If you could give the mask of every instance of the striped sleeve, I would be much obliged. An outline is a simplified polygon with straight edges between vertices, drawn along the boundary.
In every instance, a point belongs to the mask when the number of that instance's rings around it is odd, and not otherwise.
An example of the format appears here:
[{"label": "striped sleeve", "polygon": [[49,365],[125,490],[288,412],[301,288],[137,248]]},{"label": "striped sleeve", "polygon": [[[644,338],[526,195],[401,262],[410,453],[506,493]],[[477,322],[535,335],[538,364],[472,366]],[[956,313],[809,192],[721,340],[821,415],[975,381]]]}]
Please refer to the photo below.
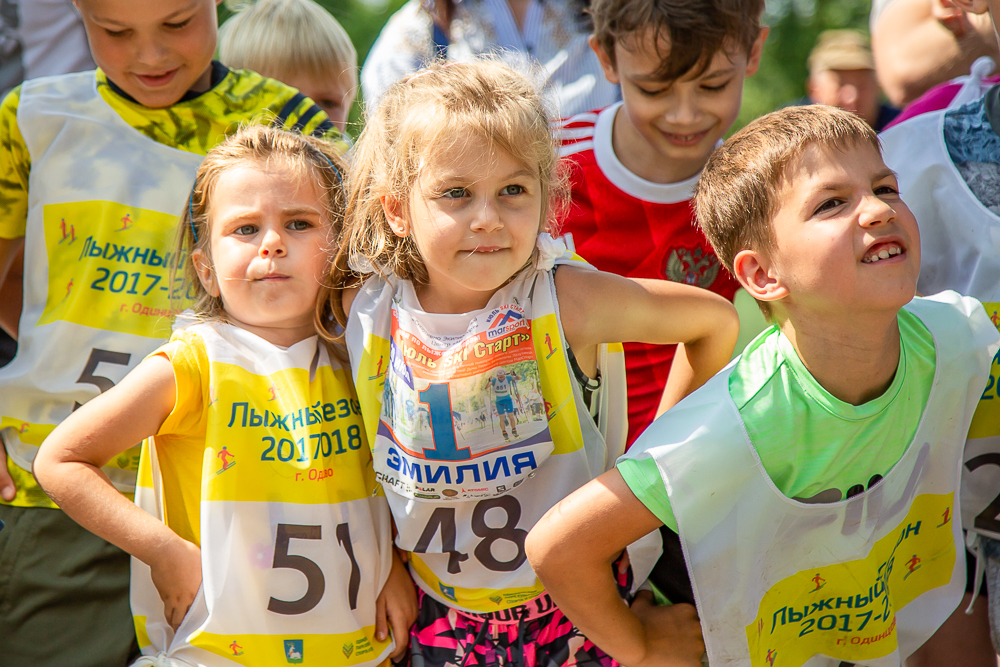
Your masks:
[{"label": "striped sleeve", "polygon": [[17,122],[17,114],[20,92],[20,85],[9,92],[0,106],[0,238],[13,239],[25,236],[28,204],[28,181],[30,170],[30,156]]},{"label": "striped sleeve", "polygon": [[559,151],[559,157],[565,157],[575,153],[593,148],[594,129],[600,112],[595,111],[576,115],[562,120],[553,126],[554,135],[560,146]]},{"label": "striped sleeve", "polygon": [[296,92],[278,108],[273,124],[278,127],[323,139],[335,144],[344,153],[348,150],[349,144],[324,111],[309,98],[300,92]]}]

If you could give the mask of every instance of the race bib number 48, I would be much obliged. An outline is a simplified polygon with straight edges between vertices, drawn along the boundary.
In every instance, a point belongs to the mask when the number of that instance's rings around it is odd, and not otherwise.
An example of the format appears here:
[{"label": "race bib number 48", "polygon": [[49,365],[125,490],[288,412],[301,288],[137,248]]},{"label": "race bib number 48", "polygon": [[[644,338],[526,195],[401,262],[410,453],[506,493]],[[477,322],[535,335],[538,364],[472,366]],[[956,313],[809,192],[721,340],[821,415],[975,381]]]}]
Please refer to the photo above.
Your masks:
[{"label": "race bib number 48", "polygon": [[464,336],[447,339],[432,336],[404,311],[393,309],[389,362],[375,447],[375,463],[379,481],[400,495],[420,499],[437,500],[483,498],[501,495],[525,481],[553,450],[531,334],[531,322],[517,305],[506,305],[488,314],[483,325]]},{"label": "race bib number 48", "polygon": [[927,591],[945,585],[950,581],[955,564],[956,552],[952,529],[954,494],[933,495],[925,494],[915,498],[908,514],[896,528],[876,543],[866,558],[802,571],[775,584],[761,599],[756,620],[746,628],[752,667],[799,667],[814,655],[821,654],[849,662],[862,662],[891,654],[897,648],[896,611]]},{"label": "race bib number 48", "polygon": [[172,253],[178,218],[164,213],[124,206],[113,202],[91,201],[45,205],[43,217],[49,269],[48,297],[39,325],[61,320],[95,328],[156,338],[169,338],[173,317],[189,305],[194,294],[192,287],[186,284],[183,270],[171,272],[171,265],[178,262]]}]

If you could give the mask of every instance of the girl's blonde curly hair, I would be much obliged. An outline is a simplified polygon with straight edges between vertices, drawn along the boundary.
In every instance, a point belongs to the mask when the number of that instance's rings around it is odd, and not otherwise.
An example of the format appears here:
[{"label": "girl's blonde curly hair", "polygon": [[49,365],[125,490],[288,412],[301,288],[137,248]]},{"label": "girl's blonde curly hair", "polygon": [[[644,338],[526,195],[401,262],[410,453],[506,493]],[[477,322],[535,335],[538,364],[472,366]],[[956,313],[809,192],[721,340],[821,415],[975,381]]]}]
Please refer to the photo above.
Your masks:
[{"label": "girl's blonde curly hair", "polygon": [[558,167],[557,149],[549,126],[553,117],[533,81],[496,60],[483,60],[472,63],[437,63],[391,86],[367,121],[353,154],[344,227],[333,268],[332,281],[335,291],[332,309],[341,324],[347,324],[339,293],[344,288],[359,285],[364,277],[351,269],[348,261],[366,260],[382,277],[390,275],[420,283],[427,281],[427,271],[412,238],[395,236],[382,207],[383,196],[406,204],[422,168],[470,134],[484,138],[492,146],[508,154],[539,177],[543,205],[540,218],[543,229],[550,227],[567,202],[567,187]]}]

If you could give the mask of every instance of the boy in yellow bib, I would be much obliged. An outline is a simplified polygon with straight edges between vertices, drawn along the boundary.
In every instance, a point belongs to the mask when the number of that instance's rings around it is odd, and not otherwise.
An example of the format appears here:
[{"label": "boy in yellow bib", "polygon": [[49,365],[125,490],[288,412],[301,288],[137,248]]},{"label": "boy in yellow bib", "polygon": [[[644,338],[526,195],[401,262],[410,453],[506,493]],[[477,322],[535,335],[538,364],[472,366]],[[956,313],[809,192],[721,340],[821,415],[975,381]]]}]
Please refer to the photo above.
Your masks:
[{"label": "boy in yellow bib", "polygon": [[928,640],[959,605],[966,587],[959,489],[963,442],[999,338],[979,302],[950,292],[914,300],[921,255],[916,221],[899,196],[895,175],[883,164],[876,135],[859,117],[827,106],[783,109],[749,124],[711,157],[696,190],[697,217],[720,258],[775,324],[752,342],[740,358],[658,420],[612,470],[557,505],[537,524],[526,541],[527,555],[555,601],[594,642],[629,667],[657,664],[698,665],[702,644],[693,607],[685,604],[633,613],[612,600],[613,584],[602,569],[631,537],[662,524],[679,535],[684,557],[676,575],[689,575],[688,598],[696,604],[710,665],[837,667],[844,662],[876,667],[898,666]]},{"label": "boy in yellow bib", "polygon": [[[171,319],[191,285],[169,276],[176,222],[200,162],[207,151],[244,122],[274,123],[333,139],[339,136],[324,112],[292,88],[247,71],[232,71],[211,60],[216,41],[215,3],[210,0],[80,0],[80,6],[98,71],[29,81],[11,92],[0,107],[0,271],[4,274],[19,249],[24,248],[24,301],[18,329],[19,352],[0,374],[0,519],[8,525],[0,534],[0,636],[4,637],[4,659],[13,663],[64,667],[124,664],[135,643],[127,605],[128,557],[70,522],[38,487],[29,472],[34,453],[50,431],[77,407],[111,387],[169,336]],[[120,491],[132,492],[139,448],[111,460],[107,472]]]}]

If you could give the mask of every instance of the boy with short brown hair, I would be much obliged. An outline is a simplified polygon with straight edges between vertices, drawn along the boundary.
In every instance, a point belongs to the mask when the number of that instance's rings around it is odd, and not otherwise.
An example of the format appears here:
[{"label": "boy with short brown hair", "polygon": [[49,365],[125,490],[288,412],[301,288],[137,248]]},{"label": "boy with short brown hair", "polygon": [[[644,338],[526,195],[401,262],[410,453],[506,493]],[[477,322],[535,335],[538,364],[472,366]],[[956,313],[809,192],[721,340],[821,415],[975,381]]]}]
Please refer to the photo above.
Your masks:
[{"label": "boy with short brown hair", "polygon": [[717,253],[752,297],[767,304],[774,325],[755,339],[739,359],[660,418],[612,470],[558,504],[534,527],[526,542],[528,558],[558,605],[589,638],[623,664],[640,667],[671,656],[680,664],[696,665],[700,646],[692,636],[693,611],[686,605],[630,613],[615,600],[607,567],[627,541],[662,524],[679,534],[711,664],[838,667],[842,661],[877,666],[898,665],[931,637],[961,601],[965,585],[964,539],[958,523],[960,470],[964,438],[1000,338],[978,301],[948,291],[930,298],[914,298],[921,254],[916,220],[898,195],[895,176],[884,164],[873,132],[857,115],[820,105],[782,109],[751,123],[710,157],[696,194],[697,215]]},{"label": "boy with short brown hair", "polygon": [[[564,120],[557,131],[572,187],[572,203],[562,221],[562,230],[576,251],[599,269],[628,277],[666,279],[707,288],[733,300],[739,285],[724,270],[694,222],[691,199],[698,174],[739,113],[744,78],[756,72],[767,31],[760,23],[764,0],[595,0],[590,7],[595,29],[590,41],[608,80],[621,86],[622,103]],[[660,408],[678,401],[685,378],[677,377],[666,386],[676,346],[625,344],[629,392],[629,444],[650,424]]]}]

